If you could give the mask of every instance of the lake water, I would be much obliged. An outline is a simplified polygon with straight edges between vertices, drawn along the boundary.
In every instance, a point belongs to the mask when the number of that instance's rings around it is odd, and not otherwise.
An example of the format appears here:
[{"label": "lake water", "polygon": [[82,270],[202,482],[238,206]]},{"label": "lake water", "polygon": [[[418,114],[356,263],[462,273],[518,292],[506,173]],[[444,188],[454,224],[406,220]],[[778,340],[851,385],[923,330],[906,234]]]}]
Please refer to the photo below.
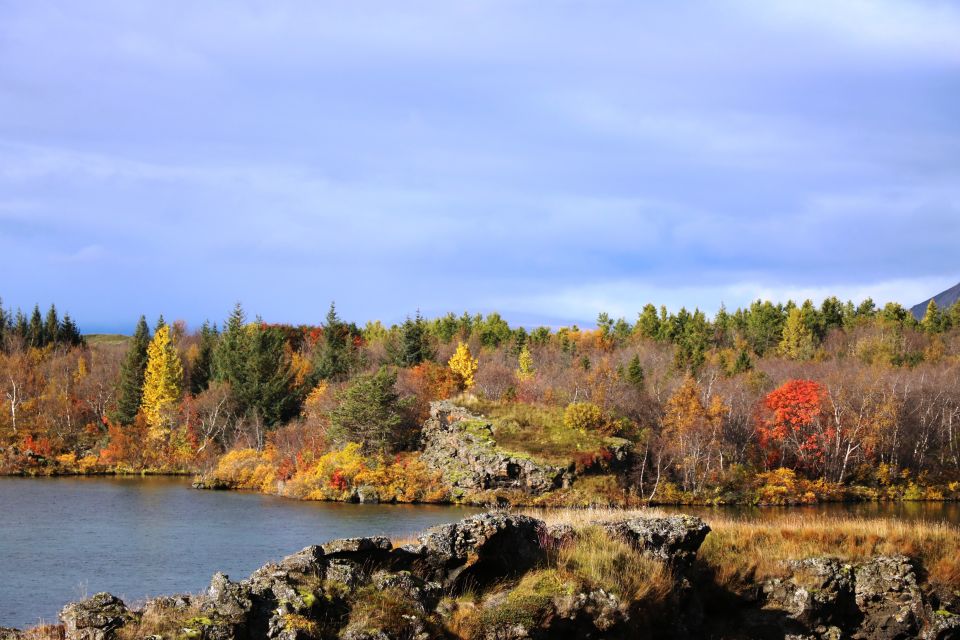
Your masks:
[{"label": "lake water", "polygon": [[[188,478],[83,478],[29,479],[0,477],[0,626],[24,627],[42,620],[53,621],[63,604],[100,591],[109,591],[132,603],[151,595],[202,591],[215,571],[223,571],[236,580],[244,577],[260,566],[308,546],[336,538],[381,534],[403,537],[437,524],[458,520],[478,510],[446,506],[406,505],[363,505],[303,502],[251,493],[198,491],[190,488]],[[959,503],[841,504],[764,509],[736,507],[669,509],[698,514],[708,520],[713,513],[759,520],[789,513],[939,520],[960,523]]]},{"label": "lake water", "polygon": [[188,478],[66,478],[44,479],[0,478],[0,626],[24,627],[42,620],[54,621],[63,604],[100,591],[109,591],[131,603],[151,595],[199,591],[207,587],[212,574],[220,570],[239,580],[263,564],[329,539],[378,534],[397,536],[411,534],[437,524],[459,520],[477,510],[456,507],[413,505],[362,505],[304,502],[250,493],[197,491],[190,487]]}]

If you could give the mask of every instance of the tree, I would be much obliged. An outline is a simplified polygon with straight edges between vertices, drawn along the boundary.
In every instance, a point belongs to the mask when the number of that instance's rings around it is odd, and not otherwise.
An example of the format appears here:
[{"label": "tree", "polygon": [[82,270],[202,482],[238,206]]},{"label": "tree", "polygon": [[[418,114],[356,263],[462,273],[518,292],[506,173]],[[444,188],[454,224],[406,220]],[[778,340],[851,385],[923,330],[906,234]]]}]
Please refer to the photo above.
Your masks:
[{"label": "tree", "polygon": [[924,315],[920,323],[923,330],[928,333],[937,333],[943,330],[943,315],[939,309],[935,301],[931,299],[928,304]]},{"label": "tree", "polygon": [[648,303],[643,308],[638,318],[635,329],[642,337],[650,339],[658,339],[660,334],[660,321],[656,307],[652,304]]},{"label": "tree", "polygon": [[114,414],[115,420],[125,425],[131,425],[141,405],[145,369],[147,365],[147,352],[150,341],[150,332],[144,316],[141,315],[132,338],[121,368],[117,392],[117,405]]},{"label": "tree", "polygon": [[709,405],[705,405],[702,398],[703,392],[694,378],[688,375],[666,403],[663,420],[663,436],[667,447],[672,453],[680,472],[682,485],[685,490],[698,490],[702,488],[712,468],[723,466],[723,460],[720,440],[724,414],[729,411],[717,395],[713,397]]},{"label": "tree", "polygon": [[782,331],[782,337],[779,347],[780,354],[794,360],[808,360],[814,356],[814,336],[805,319],[803,309],[794,307],[789,313]]},{"label": "tree", "polygon": [[214,371],[216,380],[229,383],[237,403],[239,413],[255,421],[260,420],[268,427],[272,427],[296,414],[299,402],[299,389],[294,388],[294,376],[284,334],[278,327],[265,326],[261,320],[247,324],[242,306],[238,303],[228,319],[223,332],[214,350]]},{"label": "tree", "polygon": [[28,334],[28,345],[35,348],[41,348],[46,345],[46,327],[41,315],[38,305],[35,305],[30,320]]},{"label": "tree", "polygon": [[349,325],[341,321],[336,312],[335,305],[332,301],[323,328],[323,344],[317,352],[314,363],[314,370],[318,379],[323,380],[341,381],[347,378],[352,364],[352,338]]},{"label": "tree", "polygon": [[464,389],[472,388],[475,383],[474,377],[478,369],[478,359],[472,357],[468,345],[461,341],[458,344],[456,351],[448,362],[449,368],[461,378]]},{"label": "tree", "polygon": [[781,341],[785,317],[782,308],[774,305],[770,302],[756,300],[745,313],[744,337],[749,345],[758,356],[762,356],[770,349],[776,346]]},{"label": "tree", "polygon": [[766,454],[766,463],[795,467],[817,472],[824,468],[826,448],[834,436],[821,422],[826,391],[820,383],[804,379],[791,379],[768,394],[763,401],[763,408],[766,413],[760,417],[758,427],[760,445]]},{"label": "tree", "polygon": [[150,429],[150,436],[157,437],[163,435],[170,425],[172,412],[176,409],[182,390],[183,370],[179,355],[170,335],[170,327],[164,324],[158,328],[147,350],[148,356],[147,366],[145,370],[141,410]]},{"label": "tree", "polygon": [[57,341],[60,333],[60,320],[55,305],[51,304],[44,321],[44,342],[43,346]]},{"label": "tree", "polygon": [[337,406],[331,411],[329,436],[340,444],[359,442],[368,453],[383,453],[395,451],[405,439],[401,428],[405,421],[404,411],[410,404],[409,400],[401,400],[395,388],[397,373],[383,366],[374,374],[366,374],[356,377],[338,396]]},{"label": "tree", "polygon": [[529,380],[533,377],[535,371],[533,358],[528,346],[525,344],[518,357],[518,368],[516,372],[517,378],[522,381]]},{"label": "tree", "polygon": [[644,390],[645,380],[645,373],[640,361],[639,355],[635,354],[629,362],[625,372],[625,380],[634,388],[639,391]]},{"label": "tree", "polygon": [[399,331],[399,342],[392,345],[390,350],[394,364],[403,367],[410,367],[415,366],[426,360],[431,360],[434,356],[434,352],[430,345],[429,334],[424,320],[418,311],[414,319],[407,317]]},{"label": "tree", "polygon": [[199,330],[199,340],[196,346],[196,354],[191,364],[190,371],[190,393],[197,396],[208,388],[213,375],[213,364],[214,350],[218,336],[216,325],[211,326],[209,322],[205,321]]}]

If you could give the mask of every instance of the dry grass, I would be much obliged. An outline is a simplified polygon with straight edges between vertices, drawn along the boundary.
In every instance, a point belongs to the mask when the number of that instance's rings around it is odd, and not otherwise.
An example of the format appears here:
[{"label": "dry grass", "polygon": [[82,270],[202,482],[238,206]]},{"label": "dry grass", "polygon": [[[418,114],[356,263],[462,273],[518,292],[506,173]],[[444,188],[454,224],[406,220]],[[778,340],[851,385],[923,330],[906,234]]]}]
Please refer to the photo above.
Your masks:
[{"label": "dry grass", "polygon": [[707,519],[713,531],[706,539],[699,556],[716,571],[718,583],[731,587],[760,578],[782,574],[785,560],[827,555],[848,561],[858,561],[879,555],[902,554],[921,561],[931,582],[960,588],[960,559],[956,552],[960,545],[960,528],[954,525],[924,521],[908,521],[885,518],[810,517],[785,515],[762,521],[751,521],[725,517],[712,517]]}]

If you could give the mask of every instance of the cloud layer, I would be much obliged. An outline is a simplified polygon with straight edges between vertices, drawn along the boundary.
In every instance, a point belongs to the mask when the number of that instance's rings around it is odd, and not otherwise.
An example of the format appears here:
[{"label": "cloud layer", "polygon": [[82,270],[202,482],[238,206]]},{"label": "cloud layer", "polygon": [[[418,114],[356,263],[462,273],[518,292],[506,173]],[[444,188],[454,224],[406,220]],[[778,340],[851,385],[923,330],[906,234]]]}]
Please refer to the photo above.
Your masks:
[{"label": "cloud layer", "polygon": [[231,2],[25,1],[0,4],[0,293],[7,305],[54,301],[71,311],[87,330],[128,329],[140,312],[182,317],[193,323],[222,317],[237,298],[272,321],[316,322],[333,298],[348,318],[396,321],[411,311],[496,310],[523,322],[590,321],[601,309],[632,316],[646,301],[714,309],[764,297],[843,295],[914,303],[960,280],[960,11],[954,3],[921,1],[636,3],[615,1],[551,3],[490,1],[393,3]]}]

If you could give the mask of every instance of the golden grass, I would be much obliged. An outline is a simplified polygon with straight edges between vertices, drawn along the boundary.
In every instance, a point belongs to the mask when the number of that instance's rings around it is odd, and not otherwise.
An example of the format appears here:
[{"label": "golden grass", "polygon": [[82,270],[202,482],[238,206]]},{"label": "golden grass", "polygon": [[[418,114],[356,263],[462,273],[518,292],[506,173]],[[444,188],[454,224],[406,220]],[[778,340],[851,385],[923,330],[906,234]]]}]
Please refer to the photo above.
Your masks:
[{"label": "golden grass", "polygon": [[[719,584],[731,587],[757,579],[783,574],[786,561],[816,556],[830,556],[847,561],[861,561],[874,556],[901,554],[920,560],[931,582],[960,588],[960,526],[933,521],[833,516],[813,516],[787,513],[782,515],[764,514],[763,519],[747,519],[731,514],[711,514],[703,517],[712,529],[700,550],[699,558],[715,570]],[[545,521],[550,525],[567,524],[579,529],[601,522],[633,517],[651,517],[669,515],[665,510],[655,508],[627,510],[596,508],[577,510],[544,510],[530,509],[522,512]]]}]

